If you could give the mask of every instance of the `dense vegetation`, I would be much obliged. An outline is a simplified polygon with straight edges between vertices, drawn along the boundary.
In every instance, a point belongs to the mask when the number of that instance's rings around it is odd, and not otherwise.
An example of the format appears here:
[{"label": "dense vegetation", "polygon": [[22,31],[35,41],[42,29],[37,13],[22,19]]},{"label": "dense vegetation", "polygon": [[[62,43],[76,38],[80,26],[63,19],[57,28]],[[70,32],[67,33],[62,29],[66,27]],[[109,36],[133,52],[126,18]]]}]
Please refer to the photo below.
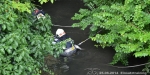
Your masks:
[{"label": "dense vegetation", "polygon": [[[80,22],[76,23],[73,24],[74,27],[80,27],[84,30],[87,26],[90,26],[91,36],[89,36],[93,41],[97,42],[96,46],[107,47],[112,47],[115,49],[116,53],[112,62],[110,63],[113,64],[117,64],[120,60],[123,64],[128,65],[128,57],[133,56],[137,57],[135,58],[146,57],[150,57],[150,13],[149,8],[150,10],[150,1],[148,0],[83,0],[85,4],[85,5],[89,7],[88,9],[80,9],[78,14],[77,12],[72,19],[75,20],[80,20]],[[146,68],[143,70],[149,72],[150,65],[146,65]],[[100,30],[104,31],[102,32],[104,33],[96,33]],[[96,34],[96,36],[93,36],[93,34]]]},{"label": "dense vegetation", "polygon": [[[56,57],[61,51],[61,50],[58,44],[57,46],[52,45],[53,35],[51,32],[51,27],[52,25],[50,16],[48,14],[44,15],[47,17],[44,19],[42,19],[36,20],[35,16],[32,15],[33,9],[34,9],[36,5],[34,4],[32,4],[31,0],[1,0],[0,3],[0,8],[1,6],[0,13],[1,13],[0,18],[0,58],[0,75],[40,75],[41,71],[41,68],[46,69],[46,65],[44,63],[44,57],[48,55],[49,54],[53,55]],[[42,5],[43,3],[49,1],[47,0],[39,0],[39,1]],[[50,1],[53,2],[53,0]]]},{"label": "dense vegetation", "polygon": [[[150,29],[150,25],[149,27],[150,21],[150,14],[149,16],[150,10],[149,12],[150,6],[150,1],[148,0],[83,0],[85,4],[85,5],[89,7],[89,9],[80,9],[78,14],[77,12],[72,19],[75,20],[80,20],[80,22],[79,23],[75,23],[72,25],[76,27],[80,27],[84,30],[87,26],[91,26],[90,28],[91,32],[91,36],[88,36],[94,41],[98,43],[94,46],[108,47],[112,47],[115,49],[116,53],[113,60],[110,64],[117,64],[120,60],[123,64],[128,65],[128,57],[132,56],[133,55],[138,58],[141,57],[149,57],[150,55],[150,37],[149,39],[150,33],[149,34]],[[52,44],[53,38],[54,35],[51,32],[51,27],[52,25],[50,16],[46,13],[46,19],[42,19],[36,20],[34,16],[33,17],[32,12],[36,5],[32,4],[31,0],[1,0],[0,3],[0,8],[1,6],[0,13],[1,13],[0,18],[0,33],[1,31],[0,38],[0,57],[1,55],[0,62],[0,75],[40,75],[41,71],[40,67],[41,68],[45,69],[47,67],[44,63],[44,57],[50,54],[55,56],[53,57],[57,57],[61,51],[61,44],[55,45]],[[54,0],[37,0],[42,4],[49,1],[54,2]],[[150,65],[146,65],[146,66],[144,70],[145,71],[149,72]],[[100,30],[105,31],[102,33],[96,33]],[[94,37],[93,34],[97,34]],[[146,61],[149,62],[150,60]]]}]

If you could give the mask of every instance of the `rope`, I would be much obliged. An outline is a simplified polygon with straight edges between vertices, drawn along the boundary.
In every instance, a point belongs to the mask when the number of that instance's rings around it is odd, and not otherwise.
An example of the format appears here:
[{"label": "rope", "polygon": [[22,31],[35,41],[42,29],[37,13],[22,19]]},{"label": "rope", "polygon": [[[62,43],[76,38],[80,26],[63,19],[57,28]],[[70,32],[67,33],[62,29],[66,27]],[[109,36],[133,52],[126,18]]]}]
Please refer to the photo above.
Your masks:
[{"label": "rope", "polygon": [[[89,36],[88,38],[78,44],[79,45],[80,45],[89,40],[90,38]],[[103,30],[99,30],[97,33],[101,32]],[[94,36],[97,34],[93,35]]]},{"label": "rope", "polygon": [[74,28],[71,26],[67,26],[57,25],[53,24],[53,26],[58,27],[71,27]]},{"label": "rope", "polygon": [[[147,64],[150,64],[150,62],[147,63],[144,63],[145,64],[133,65],[133,66],[124,66],[124,67],[122,66],[122,67],[118,66],[107,65],[107,66],[116,67],[116,68],[133,68],[133,67],[139,67],[139,66],[143,66]],[[105,65],[106,65],[106,64]]]},{"label": "rope", "polygon": [[65,32],[68,34],[78,34],[87,35],[89,33],[85,33],[77,32]]},{"label": "rope", "polygon": [[[139,67],[139,66],[143,66],[144,65],[150,64],[150,62],[147,63],[144,63],[145,64],[133,65],[133,66],[124,66],[124,67],[120,67],[120,66],[112,66],[112,65],[107,65],[107,66],[116,67],[116,68],[133,68],[133,67]],[[78,45],[80,45],[87,41],[90,39],[89,37],[81,42]],[[52,25],[57,27],[72,27],[73,28],[72,26]],[[98,33],[101,32],[101,30],[96,33]],[[71,33],[71,32],[68,32]],[[95,36],[96,34],[94,36]],[[73,33],[73,32],[72,32]],[[106,64],[105,64],[106,65]]]},{"label": "rope", "polygon": [[52,26],[59,27],[67,27],[76,28],[72,26],[67,26],[57,25],[53,24]]},{"label": "rope", "polygon": [[88,38],[78,44],[79,45],[80,45],[90,39],[91,38]]}]

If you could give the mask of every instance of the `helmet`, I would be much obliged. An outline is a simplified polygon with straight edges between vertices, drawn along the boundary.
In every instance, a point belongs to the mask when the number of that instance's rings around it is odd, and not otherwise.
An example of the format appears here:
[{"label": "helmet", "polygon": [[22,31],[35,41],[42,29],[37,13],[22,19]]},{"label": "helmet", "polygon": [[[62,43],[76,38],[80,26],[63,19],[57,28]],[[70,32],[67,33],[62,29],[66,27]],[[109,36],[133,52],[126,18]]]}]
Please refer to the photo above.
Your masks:
[{"label": "helmet", "polygon": [[56,34],[58,37],[61,37],[66,34],[63,29],[57,29]]}]

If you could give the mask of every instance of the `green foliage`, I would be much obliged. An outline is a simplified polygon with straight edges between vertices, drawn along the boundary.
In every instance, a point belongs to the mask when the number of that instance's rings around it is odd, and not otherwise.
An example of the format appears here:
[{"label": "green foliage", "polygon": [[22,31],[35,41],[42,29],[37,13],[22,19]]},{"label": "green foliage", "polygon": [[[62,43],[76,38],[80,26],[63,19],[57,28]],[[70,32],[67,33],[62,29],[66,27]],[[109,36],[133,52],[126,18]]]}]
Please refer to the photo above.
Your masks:
[{"label": "green foliage", "polygon": [[[57,56],[62,51],[60,47],[56,48],[58,46],[56,46],[52,44],[53,39],[53,35],[51,32],[51,27],[52,25],[50,16],[47,14],[44,16],[47,18],[43,19],[42,18],[36,21],[35,22],[35,18],[32,16],[31,11],[34,7],[34,5],[29,1],[31,0],[2,0],[0,4],[1,9],[0,10],[1,15],[0,16],[0,30],[1,34],[0,35],[0,57],[1,55],[0,62],[0,75],[40,75],[41,71],[40,67],[41,68],[45,66],[44,61],[44,57],[50,54]],[[53,52],[57,52],[58,53],[57,55]],[[53,51],[56,49],[58,49],[58,51]]]},{"label": "green foliage", "polygon": [[[113,58],[115,59],[114,61],[109,64],[112,64],[113,65],[119,62],[119,61],[123,63],[124,65],[128,65],[128,63],[127,59],[129,56],[129,54],[128,54],[117,52]],[[118,59],[116,59],[116,58],[117,58]]]},{"label": "green foliage", "polygon": [[[149,39],[150,33],[149,34],[150,28],[150,16],[149,12],[150,4],[149,0],[82,0],[84,1],[86,6],[90,8],[88,9],[80,9],[78,14],[77,12],[72,19],[75,20],[80,20],[80,22],[78,23],[74,23],[73,26],[76,27],[80,27],[84,30],[86,27],[90,25],[91,27],[90,26],[91,33],[93,32],[97,35],[92,37],[90,36],[92,40],[97,42],[99,44],[95,46],[102,46],[103,48],[109,46],[111,46],[115,48],[116,53],[112,62],[114,64],[115,64],[120,61],[124,61],[124,63],[126,66],[128,62],[127,59],[127,55],[132,53],[136,57],[149,57],[150,55],[150,37]],[[104,33],[102,34],[98,33],[96,34],[97,30],[98,32],[99,30],[103,30]],[[124,55],[126,56],[121,56]]]},{"label": "green foliage", "polygon": [[31,8],[30,3],[31,2],[19,3],[21,2],[12,1],[12,7],[16,9],[17,9],[22,12],[27,11],[28,13],[32,13],[31,12],[29,8]]},{"label": "green foliage", "polygon": [[37,0],[41,3],[39,4],[47,3],[49,1],[52,3],[54,3],[54,0]]}]

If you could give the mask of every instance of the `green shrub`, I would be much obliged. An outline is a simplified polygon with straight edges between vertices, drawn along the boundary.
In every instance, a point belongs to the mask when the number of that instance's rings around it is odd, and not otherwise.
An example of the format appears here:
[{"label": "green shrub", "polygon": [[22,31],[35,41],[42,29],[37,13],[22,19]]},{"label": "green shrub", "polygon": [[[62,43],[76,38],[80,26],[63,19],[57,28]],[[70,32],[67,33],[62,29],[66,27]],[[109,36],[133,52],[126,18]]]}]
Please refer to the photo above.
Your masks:
[{"label": "green shrub", "polygon": [[47,17],[44,19],[40,19],[37,21],[36,22],[34,16],[32,16],[31,11],[35,6],[36,5],[32,4],[30,0],[1,0],[0,3],[0,8],[1,6],[0,13],[1,13],[0,18],[0,33],[1,31],[0,38],[0,62],[0,75],[40,75],[41,71],[40,68],[47,66],[44,63],[44,57],[48,55],[49,54],[53,55],[56,57],[59,55],[54,53],[55,52],[60,53],[61,51],[60,47],[56,46],[52,44],[53,38],[54,35],[51,32],[51,27],[52,25],[50,16],[48,14],[44,15]]},{"label": "green shrub", "polygon": [[80,20],[80,22],[78,23],[74,23],[73,26],[76,27],[80,27],[84,30],[86,27],[90,25],[91,26],[90,29],[91,32],[95,32],[100,30],[102,30],[106,33],[101,34],[99,33],[94,33],[97,35],[95,36],[90,36],[92,40],[97,42],[99,44],[96,46],[107,47],[111,46],[115,48],[116,53],[113,60],[111,64],[115,64],[120,61],[124,63],[122,64],[128,65],[128,60],[127,62],[128,55],[132,54],[131,53],[136,57],[149,57],[150,55],[150,37],[149,39],[150,33],[150,16],[149,12],[150,4],[149,0],[83,0],[85,4],[85,5],[89,7],[88,9],[80,9],[78,14],[77,12],[74,16],[74,17],[71,18],[74,20]]}]

